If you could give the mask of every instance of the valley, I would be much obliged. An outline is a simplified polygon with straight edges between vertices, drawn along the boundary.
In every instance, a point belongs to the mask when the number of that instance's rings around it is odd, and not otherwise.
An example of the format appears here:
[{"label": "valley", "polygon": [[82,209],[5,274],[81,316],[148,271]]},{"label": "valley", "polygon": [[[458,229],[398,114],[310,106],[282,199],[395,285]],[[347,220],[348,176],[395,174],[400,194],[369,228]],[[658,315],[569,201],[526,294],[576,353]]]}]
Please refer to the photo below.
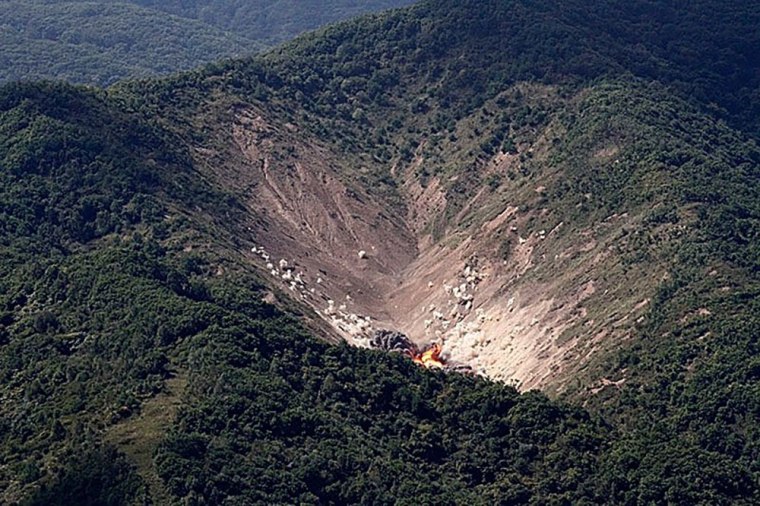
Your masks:
[{"label": "valley", "polygon": [[[560,125],[551,122],[516,150],[533,154],[531,162],[543,171],[528,178],[518,176],[524,165],[519,153],[500,152],[470,162],[481,181],[498,176],[499,184],[480,188],[461,209],[448,204],[445,186],[456,183],[457,176],[437,176],[420,181],[419,168],[428,163],[421,144],[410,162],[364,169],[390,171],[399,182],[399,201],[389,201],[345,174],[350,173],[340,152],[316,138],[305,136],[294,123],[275,124],[261,111],[245,109],[233,115],[229,150],[219,165],[199,149],[199,156],[217,183],[239,194],[249,214],[245,225],[254,245],[246,258],[286,293],[306,302],[340,337],[365,348],[377,330],[395,330],[406,334],[420,347],[441,343],[444,358],[469,366],[475,372],[526,390],[533,388],[564,390],[563,386],[594,357],[631,336],[665,270],[665,263],[647,265],[647,272],[621,273],[621,229],[638,227],[644,216],[663,203],[653,202],[634,210],[623,209],[591,224],[562,220],[561,210],[555,210],[547,195],[554,192],[560,172],[548,162],[554,154],[547,138]],[[593,152],[592,156],[607,163],[621,149]],[[434,234],[431,230],[436,221],[449,223]]]},{"label": "valley", "polygon": [[119,81],[106,89],[55,82],[12,82],[0,87],[0,489],[0,502],[15,505],[146,504],[756,504],[760,499],[760,199],[758,5],[697,0],[685,8],[671,2],[472,0],[424,0],[413,5],[323,28],[257,55],[218,62],[161,78]]}]

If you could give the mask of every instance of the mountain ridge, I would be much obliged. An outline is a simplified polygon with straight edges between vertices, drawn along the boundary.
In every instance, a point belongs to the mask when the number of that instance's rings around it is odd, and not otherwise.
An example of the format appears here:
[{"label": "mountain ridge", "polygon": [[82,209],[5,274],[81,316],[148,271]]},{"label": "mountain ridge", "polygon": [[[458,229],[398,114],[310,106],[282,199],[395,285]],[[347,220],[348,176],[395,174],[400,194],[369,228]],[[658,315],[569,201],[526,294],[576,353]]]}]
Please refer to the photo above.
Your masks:
[{"label": "mountain ridge", "polygon": [[[0,477],[8,500],[48,501],[93,476],[105,485],[90,497],[169,497],[171,501],[327,502],[494,503],[751,503],[757,499],[757,305],[760,217],[756,196],[759,156],[750,104],[734,118],[708,101],[723,83],[695,84],[702,91],[689,97],[683,83],[701,72],[652,77],[592,59],[590,76],[570,73],[578,62],[545,42],[515,61],[533,33],[575,34],[586,20],[563,26],[581,6],[494,1],[497,17],[477,3],[433,2],[328,28],[262,56],[218,64],[170,78],[123,83],[101,92],[50,84],[5,85],[0,102],[4,214],[14,221],[4,253],[24,268],[4,270],[1,340],[4,398],[14,399],[0,421],[8,428]],[[426,371],[402,356],[319,342],[307,333],[364,342],[367,324],[407,331],[417,342],[442,341],[445,358],[526,390],[539,385],[552,399],[477,377]],[[137,421],[142,405],[183,399],[164,437],[142,442],[104,436]],[[97,470],[70,456],[78,443],[98,463],[111,453],[104,441],[113,441],[129,455],[155,455],[135,468],[123,457]],[[84,188],[66,198],[64,182],[84,168]],[[752,79],[730,85],[724,107],[754,86]],[[483,22],[515,34],[501,53],[502,30],[479,36]],[[592,44],[582,37],[559,47],[581,56]],[[47,180],[49,197],[36,206],[31,187]],[[66,247],[46,259],[44,246],[60,234]],[[173,375],[187,381],[182,391],[163,397]],[[44,247],[33,259],[24,256],[30,238]],[[457,32],[455,50],[435,42]],[[106,370],[114,375],[97,394],[94,387]],[[598,52],[627,55],[627,48],[598,48]],[[144,195],[124,202],[135,186]]]},{"label": "mountain ridge", "polygon": [[0,5],[0,38],[5,48],[1,62],[0,81],[54,79],[104,87],[126,78],[142,78],[186,70],[220,59],[249,55],[322,25],[365,13],[409,3],[402,0],[356,2],[339,0],[332,3],[332,8],[322,11],[316,5],[300,2],[297,7],[286,2],[269,1],[240,3],[232,0],[213,2],[202,9],[192,1],[169,6],[167,2],[108,0],[95,1],[39,0],[28,2],[9,0]]}]

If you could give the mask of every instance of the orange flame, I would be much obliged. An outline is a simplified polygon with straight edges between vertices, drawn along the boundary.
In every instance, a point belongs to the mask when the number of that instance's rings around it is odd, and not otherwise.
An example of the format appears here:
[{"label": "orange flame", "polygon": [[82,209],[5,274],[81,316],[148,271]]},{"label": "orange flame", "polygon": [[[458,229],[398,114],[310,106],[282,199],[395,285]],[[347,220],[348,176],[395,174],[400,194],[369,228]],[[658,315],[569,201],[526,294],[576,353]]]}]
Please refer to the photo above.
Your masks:
[{"label": "orange flame", "polygon": [[414,362],[427,368],[436,368],[440,369],[444,368],[445,363],[441,360],[440,356],[442,349],[441,345],[435,342],[431,347],[421,353],[413,355],[412,359]]}]

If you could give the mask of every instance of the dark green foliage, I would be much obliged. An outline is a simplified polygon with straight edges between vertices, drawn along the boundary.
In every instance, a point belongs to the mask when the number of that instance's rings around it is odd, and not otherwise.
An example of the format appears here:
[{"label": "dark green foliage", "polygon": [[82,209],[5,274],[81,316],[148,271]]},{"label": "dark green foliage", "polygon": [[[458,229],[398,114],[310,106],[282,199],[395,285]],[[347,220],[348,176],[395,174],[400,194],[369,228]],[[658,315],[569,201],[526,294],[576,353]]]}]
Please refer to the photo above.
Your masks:
[{"label": "dark green foliage", "polygon": [[205,23],[187,18],[171,16],[124,2],[68,2],[37,0],[26,1],[12,1],[0,3],[0,17],[4,25],[0,32],[0,42],[4,50],[0,81],[40,79],[61,79],[74,82],[104,86],[124,77],[142,77],[186,69],[220,58],[250,54],[263,47],[255,42]]},{"label": "dark green foliage", "polygon": [[[168,498],[193,504],[243,503],[566,504],[748,504],[760,502],[760,362],[760,279],[759,151],[757,147],[758,7],[752,2],[692,2],[686,10],[671,2],[437,1],[323,30],[261,57],[215,65],[167,80],[123,84],[105,93],[46,83],[0,88],[0,371],[3,405],[0,415],[0,486],[10,500],[52,501],[56,498],[116,504],[144,490],[136,473],[94,435],[136,417],[178,371],[188,376],[184,403],[144,475],[156,472]],[[427,152],[420,179],[449,170],[462,176],[447,189],[452,202],[463,201],[484,183],[494,192],[514,179],[529,179],[538,162],[520,149],[549,125],[560,130],[545,163],[563,175],[544,197],[558,218],[581,226],[596,223],[613,213],[640,213],[642,225],[623,231],[617,247],[633,275],[655,264],[667,266],[667,275],[628,344],[604,357],[591,374],[626,381],[597,395],[571,391],[568,400],[582,398],[589,412],[479,379],[421,371],[403,358],[315,342],[294,318],[261,301],[259,282],[247,272],[213,278],[221,253],[185,254],[184,241],[240,246],[208,224],[222,222],[236,232],[237,201],[198,178],[185,147],[212,142],[213,134],[202,123],[213,99],[225,106],[250,103],[284,122],[290,120],[350,157],[369,153],[380,167],[412,159],[421,144]],[[499,151],[520,157],[520,172],[479,180],[477,165]],[[557,98],[541,102],[522,95],[520,80],[552,85]],[[468,137],[468,151],[445,167],[435,159],[460,138]],[[385,171],[363,182],[395,193],[400,184]]]},{"label": "dark green foliage", "polygon": [[[601,477],[616,502],[725,504],[758,498],[757,469],[760,384],[755,373],[760,325],[757,302],[760,288],[760,204],[756,196],[760,173],[758,144],[693,109],[656,85],[609,83],[597,87],[584,102],[581,112],[568,121],[565,146],[554,162],[563,167],[564,180],[551,198],[565,219],[597,221],[613,212],[634,211],[639,205],[652,210],[641,228],[634,231],[625,246],[632,269],[646,269],[649,262],[666,259],[670,268],[669,279],[660,286],[648,318],[633,346],[611,357],[605,374],[627,378],[616,395],[594,397],[590,403],[618,426],[622,437],[613,440],[601,466]],[[620,147],[612,157],[600,158],[594,154],[609,141]],[[594,196],[579,210],[574,200],[579,193]]]},{"label": "dark green foliage", "polygon": [[143,483],[127,460],[113,448],[90,442],[80,441],[78,446],[63,453],[60,457],[66,461],[64,468],[59,471],[51,485],[44,486],[28,500],[22,502],[23,505],[60,506],[78,505],[83,506],[116,506],[137,504],[140,497],[144,497]]},{"label": "dark green foliage", "polygon": [[296,3],[288,0],[169,0],[128,0],[132,3],[170,13],[181,17],[197,19],[211,25],[246,37],[250,40],[258,40],[270,43],[278,43],[289,39],[302,32],[343,19],[354,17],[365,13],[409,5],[414,0],[302,0]]},{"label": "dark green foliage", "polygon": [[157,2],[150,0],[134,0],[120,1],[6,0],[0,4],[0,47],[4,48],[0,60],[0,81],[40,79],[61,79],[72,82],[96,85],[108,85],[124,78],[136,78],[185,70],[220,59],[247,55],[325,24],[372,11],[409,4],[411,0],[376,0],[354,1],[347,0],[298,2],[221,0],[210,2]]},{"label": "dark green foliage", "polygon": [[[176,232],[170,208],[213,205],[234,221],[234,211],[224,206],[228,199],[190,176],[190,162],[167,131],[119,111],[103,95],[63,85],[42,83],[31,85],[10,85],[0,88],[0,222],[0,309],[0,376],[4,401],[0,416],[0,458],[5,464],[0,474],[3,489],[14,483],[23,485],[47,483],[41,503],[54,496],[68,498],[59,488],[71,489],[83,502],[121,504],[132,493],[118,492],[121,483],[135,478],[117,461],[101,475],[87,475],[99,471],[75,450],[74,440],[87,426],[113,423],[139,411],[140,400],[158,393],[169,374],[168,347],[222,319],[201,279],[203,263],[189,256],[173,259],[155,239],[168,231]],[[66,450],[73,454],[73,464],[62,460]],[[100,459],[111,459],[110,453],[97,450]],[[95,495],[81,496],[85,487]],[[72,485],[81,473],[81,485]],[[60,466],[49,462],[59,457]]]},{"label": "dark green foliage", "polygon": [[539,504],[595,498],[594,487],[578,478],[593,472],[606,429],[579,410],[558,406],[537,394],[520,396],[513,390],[480,379],[424,372],[404,358],[349,348],[326,346],[304,338],[262,332],[213,332],[213,338],[194,343],[195,358],[190,391],[176,425],[156,456],[156,467],[174,495],[213,504],[226,500],[248,504],[306,502],[345,504],[371,504],[398,501],[411,504],[497,503],[505,493],[518,494],[520,501]]},{"label": "dark green foliage", "polygon": [[63,251],[73,242],[84,243],[110,233],[124,231],[139,224],[155,225],[164,219],[166,198],[200,206],[225,204],[209,188],[188,179],[190,164],[187,154],[177,149],[177,139],[156,125],[121,112],[101,92],[85,91],[61,84],[41,83],[37,84],[11,84],[0,88],[0,179],[4,190],[0,198],[0,241],[7,247],[13,241],[29,242],[30,246]]},{"label": "dark green foliage", "polygon": [[[281,93],[295,93],[300,103],[323,118],[335,116],[347,120],[359,104],[370,119],[380,121],[390,106],[405,102],[413,114],[423,114],[436,105],[449,117],[461,116],[478,107],[511,84],[524,80],[558,84],[575,84],[622,73],[669,83],[714,113],[716,104],[732,114],[726,118],[756,130],[758,76],[759,63],[755,49],[760,43],[756,27],[760,19],[760,7],[745,2],[717,3],[707,0],[691,3],[688,9],[680,9],[670,2],[630,3],[616,0],[555,2],[429,0],[409,9],[372,19],[362,19],[301,38],[264,57],[271,63],[263,80]],[[228,66],[236,82],[245,82],[236,73],[258,72],[258,67],[233,63]],[[380,118],[373,113],[377,108],[382,112]],[[709,26],[702,20],[715,19]]]}]

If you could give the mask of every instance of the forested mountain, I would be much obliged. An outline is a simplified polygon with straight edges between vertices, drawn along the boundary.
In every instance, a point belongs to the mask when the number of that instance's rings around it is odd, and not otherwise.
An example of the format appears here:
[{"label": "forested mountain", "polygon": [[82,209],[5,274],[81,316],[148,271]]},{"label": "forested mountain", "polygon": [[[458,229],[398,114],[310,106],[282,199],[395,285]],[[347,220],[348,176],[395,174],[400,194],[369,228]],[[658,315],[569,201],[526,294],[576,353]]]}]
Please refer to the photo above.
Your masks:
[{"label": "forested mountain", "polygon": [[[9,84],[0,89],[0,398],[0,501],[12,504],[593,504],[753,504],[760,501],[760,393],[758,293],[760,289],[760,160],[758,112],[760,7],[742,2],[613,1],[427,0],[412,7],[336,25],[248,59],[226,61],[167,78],[124,82],[102,91],[48,83]],[[443,371],[421,367],[402,353],[382,351],[375,336],[400,330],[421,349],[434,341],[442,350]]]},{"label": "forested mountain", "polygon": [[208,24],[240,35],[252,40],[260,40],[268,44],[279,43],[290,39],[299,33],[332,23],[339,20],[351,18],[367,13],[400,7],[412,4],[412,0],[249,0],[214,0],[210,1],[192,0],[171,0],[163,2],[156,0],[128,0],[134,4],[152,8],[179,16],[200,20]]},{"label": "forested mountain", "polygon": [[0,3],[0,44],[4,48],[0,57],[0,81],[47,79],[61,79],[76,83],[107,85],[124,78],[144,77],[189,69],[216,60],[252,54],[304,32],[332,22],[370,12],[410,4],[409,0],[352,0],[287,2],[271,0],[266,1],[158,2],[147,0],[102,0],[98,1],[44,0],[6,0]]}]

